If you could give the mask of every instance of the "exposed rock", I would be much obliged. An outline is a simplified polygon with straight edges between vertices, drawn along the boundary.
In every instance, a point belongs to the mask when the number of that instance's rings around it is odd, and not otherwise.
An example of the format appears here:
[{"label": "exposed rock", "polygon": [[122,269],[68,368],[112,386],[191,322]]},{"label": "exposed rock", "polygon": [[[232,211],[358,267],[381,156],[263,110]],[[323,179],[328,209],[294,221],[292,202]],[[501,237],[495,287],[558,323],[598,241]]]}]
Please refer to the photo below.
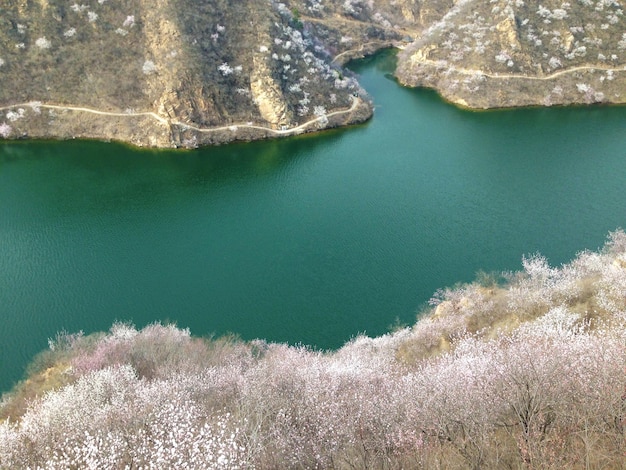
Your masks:
[{"label": "exposed rock", "polygon": [[282,92],[279,85],[273,77],[270,68],[264,59],[254,57],[253,61],[254,65],[253,71],[251,77],[251,89],[253,101],[257,104],[260,113],[263,118],[275,128],[281,125],[285,125],[289,122],[287,106]]},{"label": "exposed rock", "polygon": [[499,22],[496,26],[496,30],[500,33],[499,41],[503,49],[509,48],[513,50],[521,50],[521,45],[519,39],[515,19],[510,16]]}]

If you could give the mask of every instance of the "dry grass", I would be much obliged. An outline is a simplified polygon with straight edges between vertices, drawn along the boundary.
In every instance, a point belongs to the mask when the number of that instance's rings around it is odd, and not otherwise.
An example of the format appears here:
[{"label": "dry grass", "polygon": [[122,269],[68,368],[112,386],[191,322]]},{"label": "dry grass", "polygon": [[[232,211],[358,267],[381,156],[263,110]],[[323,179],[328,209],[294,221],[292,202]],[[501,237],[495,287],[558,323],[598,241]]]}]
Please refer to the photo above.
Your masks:
[{"label": "dry grass", "polygon": [[51,391],[57,390],[67,385],[75,380],[71,372],[71,368],[69,362],[58,362],[53,365],[43,370],[28,376],[28,378],[18,383],[14,388],[10,395],[3,397],[3,403],[0,409],[0,422],[8,420],[13,421],[18,420],[26,411],[31,402],[36,399]]}]

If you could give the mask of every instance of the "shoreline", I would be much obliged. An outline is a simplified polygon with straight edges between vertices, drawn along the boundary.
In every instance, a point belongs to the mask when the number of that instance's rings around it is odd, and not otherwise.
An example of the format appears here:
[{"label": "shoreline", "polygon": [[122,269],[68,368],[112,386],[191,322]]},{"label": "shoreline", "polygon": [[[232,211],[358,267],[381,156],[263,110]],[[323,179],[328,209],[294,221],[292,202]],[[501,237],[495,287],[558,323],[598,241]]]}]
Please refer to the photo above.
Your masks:
[{"label": "shoreline", "polygon": [[[76,105],[63,105],[30,101],[0,107],[0,111],[19,111],[18,122],[25,114],[27,108],[40,115],[42,109],[46,109],[53,113],[85,113],[94,117],[133,119],[150,119],[152,126],[161,126],[171,137],[168,145],[146,143],[139,140],[119,138],[114,136],[96,135],[79,132],[73,135],[62,136],[51,133],[33,134],[26,132],[14,138],[8,136],[2,140],[51,139],[70,140],[83,138],[107,141],[113,140],[139,147],[172,148],[196,148],[200,146],[174,138],[177,133],[186,132],[215,135],[214,139],[209,138],[209,144],[223,144],[238,141],[262,140],[277,137],[286,137],[365,122],[373,116],[373,105],[368,101],[358,96],[351,96],[351,107],[333,111],[315,117],[297,126],[277,129],[252,122],[230,124],[205,128],[175,119],[168,119],[152,111],[129,112],[107,111]],[[11,125],[5,124],[11,129]]]},{"label": "shoreline", "polygon": [[[11,104],[0,107],[0,111],[19,112],[16,120],[4,120],[5,134],[0,133],[1,140],[12,141],[38,139],[66,140],[87,139],[102,141],[115,141],[137,147],[160,148],[197,148],[203,146],[226,144],[237,141],[244,142],[291,136],[362,123],[372,118],[374,104],[358,96],[351,96],[352,105],[348,108],[341,109],[317,116],[297,126],[276,128],[256,123],[252,121],[227,124],[211,127],[200,127],[195,124],[165,117],[153,111],[127,112],[107,111],[79,105],[47,103],[33,101]],[[409,84],[401,75],[400,67],[396,67],[394,77],[398,85],[408,88],[433,90],[446,103],[466,111],[477,112],[529,108],[543,108],[581,106],[626,106],[626,100],[607,97],[599,101],[566,99],[547,104],[538,98],[503,100],[481,104],[476,102],[485,97],[479,95],[474,101],[439,84]],[[491,73],[476,69],[468,69],[423,58],[417,65],[429,69],[434,68],[437,75],[467,77],[485,82],[504,83],[535,81],[548,82],[579,72],[607,72],[611,74],[626,72],[626,67],[607,67],[587,65],[560,70],[543,76]],[[21,120],[29,108],[36,114],[41,114],[41,109],[46,109],[55,118],[71,113],[85,113],[93,119],[112,118],[107,122],[114,127],[108,130],[96,130],[106,127],[102,122],[94,122],[91,130],[81,130],[82,119],[72,127],[71,117],[69,127],[76,132],[54,132],[53,128],[39,134],[29,129],[18,134],[12,130],[12,123]],[[331,62],[342,66],[353,60],[360,60],[390,49],[400,52],[406,47],[402,41],[382,41],[366,42],[355,48],[344,51],[332,58]],[[150,123],[144,123],[154,131],[133,134],[130,130],[133,124],[115,125],[117,119],[129,120],[148,119]],[[515,87],[504,87],[500,93],[515,93]],[[181,138],[182,133],[192,133],[192,138]],[[205,136],[198,143],[197,136]],[[160,138],[155,135],[160,132]]]}]

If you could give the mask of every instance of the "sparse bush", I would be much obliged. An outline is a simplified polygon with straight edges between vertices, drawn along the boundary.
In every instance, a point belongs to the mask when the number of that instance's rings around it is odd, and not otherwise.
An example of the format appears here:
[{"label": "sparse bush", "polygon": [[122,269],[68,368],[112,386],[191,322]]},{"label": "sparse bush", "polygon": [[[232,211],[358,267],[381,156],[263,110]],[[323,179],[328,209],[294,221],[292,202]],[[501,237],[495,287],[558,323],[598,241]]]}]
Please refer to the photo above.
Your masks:
[{"label": "sparse bush", "polygon": [[7,123],[3,122],[0,126],[0,136],[3,138],[7,138],[11,135],[12,131],[12,128]]}]

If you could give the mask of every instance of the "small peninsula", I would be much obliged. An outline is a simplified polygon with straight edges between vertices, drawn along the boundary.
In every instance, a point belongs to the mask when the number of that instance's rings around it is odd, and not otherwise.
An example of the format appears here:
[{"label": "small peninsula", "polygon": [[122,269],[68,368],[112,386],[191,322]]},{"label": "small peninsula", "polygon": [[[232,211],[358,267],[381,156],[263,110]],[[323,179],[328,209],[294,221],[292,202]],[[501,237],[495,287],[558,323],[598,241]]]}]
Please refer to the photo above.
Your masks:
[{"label": "small peninsula", "polygon": [[123,141],[137,146],[194,148],[198,146],[291,135],[361,122],[372,116],[373,106],[356,78],[342,66],[348,61],[391,46],[401,48],[396,76],[403,85],[434,88],[446,99],[461,106],[477,109],[537,105],[624,103],[626,95],[626,38],[621,0],[578,0],[574,2],[507,0],[347,0],[341,1],[319,0],[244,0],[233,3],[222,0],[93,0],[78,4],[58,0],[12,1],[0,8],[0,138],[88,138]]}]

